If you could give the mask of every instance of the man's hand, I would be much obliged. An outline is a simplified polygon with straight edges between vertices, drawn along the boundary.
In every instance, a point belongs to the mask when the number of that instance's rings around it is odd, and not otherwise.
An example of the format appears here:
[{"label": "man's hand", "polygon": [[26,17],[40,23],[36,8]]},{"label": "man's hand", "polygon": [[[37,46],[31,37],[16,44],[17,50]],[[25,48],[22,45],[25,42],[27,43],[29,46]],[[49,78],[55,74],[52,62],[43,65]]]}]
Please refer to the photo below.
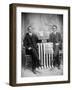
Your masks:
[{"label": "man's hand", "polygon": [[30,47],[27,49],[31,50],[33,48]]}]

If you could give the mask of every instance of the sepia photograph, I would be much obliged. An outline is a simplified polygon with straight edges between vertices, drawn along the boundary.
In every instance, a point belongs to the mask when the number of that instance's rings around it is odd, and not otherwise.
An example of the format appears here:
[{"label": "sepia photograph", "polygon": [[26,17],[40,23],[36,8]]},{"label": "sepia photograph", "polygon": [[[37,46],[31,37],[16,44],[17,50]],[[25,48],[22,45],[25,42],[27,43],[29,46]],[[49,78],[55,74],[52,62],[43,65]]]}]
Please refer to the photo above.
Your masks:
[{"label": "sepia photograph", "polygon": [[70,7],[60,6],[54,6],[42,5],[24,4],[11,4],[10,7],[10,85],[15,86],[20,86],[35,85],[54,84],[65,83],[69,83],[70,81]]}]

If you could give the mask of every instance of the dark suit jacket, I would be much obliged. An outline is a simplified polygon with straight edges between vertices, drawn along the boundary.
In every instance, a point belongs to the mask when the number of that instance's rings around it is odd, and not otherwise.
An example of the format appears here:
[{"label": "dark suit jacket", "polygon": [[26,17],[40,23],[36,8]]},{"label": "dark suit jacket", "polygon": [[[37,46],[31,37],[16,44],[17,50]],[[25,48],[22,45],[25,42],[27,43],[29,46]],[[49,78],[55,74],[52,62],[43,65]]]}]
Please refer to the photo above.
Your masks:
[{"label": "dark suit jacket", "polygon": [[[53,47],[54,53],[56,56],[61,48],[62,50],[62,38],[60,33],[58,32],[55,33],[57,34],[51,33],[49,37],[49,42],[52,42],[53,43]],[[59,43],[59,45],[56,45],[56,43]]]},{"label": "dark suit jacket", "polygon": [[25,36],[24,40],[23,41],[23,45],[26,49],[26,53],[29,54],[28,52],[29,52],[28,48],[30,47],[38,52],[38,48],[37,43],[42,41],[38,40],[38,37],[34,34],[33,33],[31,37],[28,32]]}]

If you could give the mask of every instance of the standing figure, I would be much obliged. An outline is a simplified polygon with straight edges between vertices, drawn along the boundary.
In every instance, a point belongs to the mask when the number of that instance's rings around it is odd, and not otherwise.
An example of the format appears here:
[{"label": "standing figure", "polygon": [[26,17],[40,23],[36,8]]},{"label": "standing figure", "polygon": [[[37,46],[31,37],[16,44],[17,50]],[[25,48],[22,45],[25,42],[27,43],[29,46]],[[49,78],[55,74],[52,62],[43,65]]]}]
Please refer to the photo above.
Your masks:
[{"label": "standing figure", "polygon": [[32,58],[32,69],[33,73],[37,74],[36,73],[36,68],[40,67],[41,66],[40,63],[38,52],[38,48],[37,44],[39,40],[38,41],[38,37],[34,34],[32,32],[32,27],[30,25],[27,29],[28,31],[25,36],[23,41],[23,45],[25,48],[26,54],[30,55]]},{"label": "standing figure", "polygon": [[59,50],[63,49],[62,48],[62,38],[60,33],[58,32],[57,31],[57,27],[58,26],[54,25],[52,27],[52,32],[49,37],[49,42],[52,42],[53,43],[53,47],[54,55],[53,65],[58,67],[58,69],[60,69],[60,65],[59,54]]}]

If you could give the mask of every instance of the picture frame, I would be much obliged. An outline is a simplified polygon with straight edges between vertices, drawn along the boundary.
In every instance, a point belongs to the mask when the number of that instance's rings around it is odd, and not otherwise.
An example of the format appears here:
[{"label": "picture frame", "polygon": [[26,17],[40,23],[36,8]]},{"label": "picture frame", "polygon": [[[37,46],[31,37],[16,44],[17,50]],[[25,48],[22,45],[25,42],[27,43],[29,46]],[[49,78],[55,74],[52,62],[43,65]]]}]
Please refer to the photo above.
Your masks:
[{"label": "picture frame", "polygon": [[[10,67],[9,72],[9,84],[12,86],[25,86],[40,85],[57,84],[66,83],[70,83],[70,7],[64,6],[58,6],[44,5],[28,4],[22,4],[16,3],[12,3],[12,5],[11,3],[9,7],[10,13],[10,23],[9,21],[10,27],[10,59],[9,63]],[[26,33],[25,31],[21,31],[25,28],[26,30],[26,28],[30,23],[30,27],[32,25],[34,25],[33,29],[36,28],[35,32],[38,33],[39,31],[37,32],[36,31],[36,29],[41,30],[43,27],[43,30],[44,32],[40,33],[41,37],[40,37],[43,42],[41,43],[45,43],[45,40],[42,39],[42,37],[44,33],[46,31],[47,33],[47,28],[51,30],[53,28],[49,28],[54,24],[58,24],[58,26],[60,29],[61,30],[62,28],[61,34],[62,32],[63,38],[63,58],[62,75],[58,75],[59,69],[56,76],[53,74],[53,76],[49,75],[51,76],[33,76],[35,77],[31,76],[27,76],[29,75],[28,73],[26,78],[26,76],[24,77],[21,76],[22,70],[21,66],[23,62],[22,63],[22,58],[21,54],[22,54],[21,50],[23,50],[22,45],[23,45],[22,42],[24,33]],[[45,38],[47,39],[47,35]],[[31,21],[26,21],[29,20]],[[32,19],[33,17],[33,21]],[[49,19],[49,23],[48,21]],[[39,27],[37,28],[35,27]],[[46,70],[45,68],[44,70]],[[40,20],[42,21],[39,21]],[[41,69],[42,71],[42,68]]]}]

